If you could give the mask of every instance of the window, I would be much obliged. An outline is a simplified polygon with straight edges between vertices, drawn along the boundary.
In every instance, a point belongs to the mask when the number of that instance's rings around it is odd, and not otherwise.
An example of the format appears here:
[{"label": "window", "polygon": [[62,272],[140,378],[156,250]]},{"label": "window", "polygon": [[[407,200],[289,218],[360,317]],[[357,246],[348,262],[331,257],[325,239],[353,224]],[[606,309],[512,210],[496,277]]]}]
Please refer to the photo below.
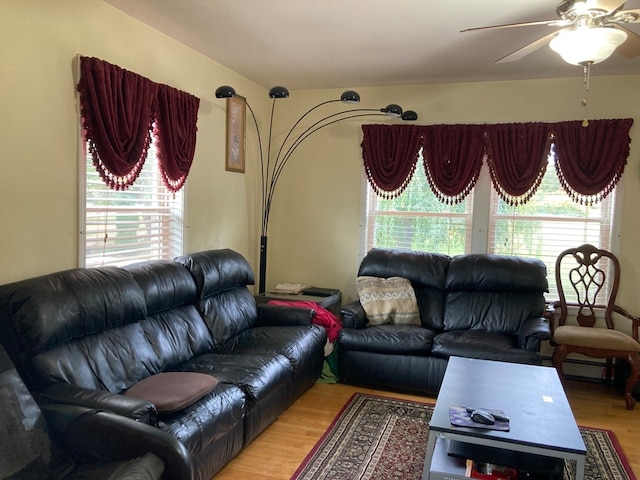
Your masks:
[{"label": "window", "polygon": [[456,205],[448,205],[440,202],[428,186],[425,173],[420,160],[411,182],[400,196],[391,200],[378,197],[367,182],[367,206],[366,239],[365,252],[374,247],[387,248],[399,248],[444,253],[452,256],[470,251],[471,246],[473,194],[468,195],[464,202]]},{"label": "window", "polygon": [[93,165],[91,155],[85,146],[81,156],[84,160],[81,170],[80,178],[84,180],[80,190],[85,192],[85,198],[81,205],[80,220],[82,227],[80,238],[80,264],[87,267],[110,265],[122,265],[150,259],[172,258],[182,253],[183,195],[181,190],[174,194],[167,189],[163,183],[153,141],[143,168],[137,180],[128,190],[118,191],[107,188]]},{"label": "window", "polygon": [[473,191],[461,204],[447,205],[439,201],[428,187],[420,158],[414,176],[406,190],[397,198],[389,200],[378,198],[367,182],[366,225],[364,246],[365,252],[374,247],[422,250],[454,255],[465,253],[492,253],[539,258],[547,264],[550,289],[549,298],[556,298],[554,275],[555,259],[561,251],[585,243],[590,243],[612,251],[614,208],[616,189],[601,202],[592,206],[581,205],[572,201],[560,186],[555,169],[555,158],[552,151],[542,183],[534,196],[524,205],[513,207],[502,201],[492,187],[485,163],[480,178]]}]

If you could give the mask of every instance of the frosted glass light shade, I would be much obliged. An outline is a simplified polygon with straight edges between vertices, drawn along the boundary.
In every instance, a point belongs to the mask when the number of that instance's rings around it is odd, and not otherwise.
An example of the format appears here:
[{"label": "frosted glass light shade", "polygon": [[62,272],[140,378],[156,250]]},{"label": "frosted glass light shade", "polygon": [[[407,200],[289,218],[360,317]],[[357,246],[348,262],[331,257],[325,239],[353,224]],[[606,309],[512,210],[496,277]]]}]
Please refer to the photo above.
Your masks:
[{"label": "frosted glass light shade", "polygon": [[626,40],[627,34],[623,31],[615,28],[603,27],[585,27],[581,28],[569,30],[564,30],[551,40],[550,47],[560,55],[567,63],[577,65],[584,65],[588,63],[598,63],[607,59],[615,50],[620,45]]}]

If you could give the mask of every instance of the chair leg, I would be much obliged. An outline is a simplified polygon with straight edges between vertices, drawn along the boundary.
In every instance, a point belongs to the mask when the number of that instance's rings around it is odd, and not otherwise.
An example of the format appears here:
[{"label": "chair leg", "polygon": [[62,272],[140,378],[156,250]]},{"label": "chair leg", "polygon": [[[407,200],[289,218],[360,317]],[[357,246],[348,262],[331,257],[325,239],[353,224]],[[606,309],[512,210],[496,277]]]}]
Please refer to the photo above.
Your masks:
[{"label": "chair leg", "polygon": [[563,386],[565,382],[563,371],[563,363],[567,356],[567,350],[565,345],[559,344],[554,349],[552,359],[553,366],[554,366],[560,379]]},{"label": "chair leg", "polygon": [[626,406],[627,410],[633,410],[636,404],[636,400],[633,397],[632,390],[636,384],[640,379],[640,353],[637,352],[633,353],[630,352],[627,357],[631,370],[626,382],[624,394]]},{"label": "chair leg", "polygon": [[613,376],[612,374],[613,370],[613,360],[612,358],[608,358],[606,359],[605,368],[605,383],[610,384],[612,380]]}]

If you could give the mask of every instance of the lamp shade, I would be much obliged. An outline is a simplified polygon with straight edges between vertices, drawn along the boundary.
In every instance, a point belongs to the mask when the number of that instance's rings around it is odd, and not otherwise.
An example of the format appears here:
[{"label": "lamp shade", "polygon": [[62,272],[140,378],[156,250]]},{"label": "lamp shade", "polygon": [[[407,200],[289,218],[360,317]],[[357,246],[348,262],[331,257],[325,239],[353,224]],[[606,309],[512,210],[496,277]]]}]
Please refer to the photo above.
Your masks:
[{"label": "lamp shade", "polygon": [[279,86],[275,86],[270,89],[269,93],[269,97],[272,98],[288,98],[289,96],[289,92],[287,88],[285,87]]},{"label": "lamp shade", "polygon": [[404,111],[401,115],[402,120],[409,121],[415,121],[418,119],[418,115],[415,111],[411,110],[407,110],[409,111]]},{"label": "lamp shade", "polygon": [[218,98],[228,98],[233,97],[237,94],[236,93],[233,87],[227,86],[221,86],[216,89],[215,93],[215,97]]},{"label": "lamp shade", "polygon": [[574,29],[562,30],[550,41],[550,47],[560,55],[566,63],[577,65],[595,64],[606,60],[615,50],[620,45],[626,40],[627,35],[624,31],[610,27],[579,27]]},{"label": "lamp shade", "polygon": [[342,93],[341,98],[340,97],[341,102],[349,104],[355,104],[359,103],[360,99],[360,97],[358,93],[354,91],[346,91]]},{"label": "lamp shade", "polygon": [[399,105],[395,104],[390,104],[380,110],[388,116],[401,117],[403,111],[401,107]]}]

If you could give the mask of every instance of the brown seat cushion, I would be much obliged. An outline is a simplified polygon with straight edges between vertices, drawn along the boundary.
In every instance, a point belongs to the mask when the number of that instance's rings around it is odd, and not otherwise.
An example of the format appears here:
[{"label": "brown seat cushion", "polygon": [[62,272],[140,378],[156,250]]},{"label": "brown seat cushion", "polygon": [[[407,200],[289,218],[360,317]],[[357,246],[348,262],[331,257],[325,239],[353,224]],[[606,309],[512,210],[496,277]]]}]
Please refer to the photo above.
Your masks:
[{"label": "brown seat cushion", "polygon": [[595,327],[591,328],[571,325],[566,325],[555,328],[553,340],[557,343],[575,346],[637,352],[640,351],[640,344],[630,336],[615,330],[604,328]]},{"label": "brown seat cushion", "polygon": [[128,389],[125,394],[129,396],[149,401],[155,405],[159,413],[173,413],[189,406],[213,390],[218,383],[216,378],[206,374],[191,372],[165,372],[149,376]]}]

